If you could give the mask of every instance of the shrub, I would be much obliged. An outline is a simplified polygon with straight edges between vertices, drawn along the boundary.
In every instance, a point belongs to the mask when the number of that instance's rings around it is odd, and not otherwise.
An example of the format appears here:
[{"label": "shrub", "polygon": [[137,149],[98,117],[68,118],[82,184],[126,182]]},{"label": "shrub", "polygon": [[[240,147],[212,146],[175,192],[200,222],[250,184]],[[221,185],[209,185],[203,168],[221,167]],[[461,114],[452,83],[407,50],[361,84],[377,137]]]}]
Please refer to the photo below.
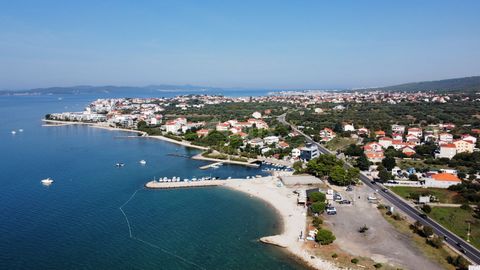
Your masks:
[{"label": "shrub", "polygon": [[369,228],[365,225],[361,227],[358,231],[361,233],[366,233],[364,232],[368,231]]},{"label": "shrub", "polygon": [[424,226],[422,232],[425,237],[429,237],[433,235],[433,228],[429,226]]},{"label": "shrub", "polygon": [[373,266],[377,269],[381,268],[383,265],[380,263],[375,263]]},{"label": "shrub", "polygon": [[336,258],[339,256],[335,253],[330,256],[335,259]]},{"label": "shrub", "polygon": [[327,245],[333,243],[333,242],[336,238],[331,231],[323,229],[320,229],[317,234],[316,237],[316,241],[320,243],[322,245]]},{"label": "shrub", "polygon": [[422,209],[426,214],[427,212],[427,214],[431,212],[431,210],[432,210],[430,206],[426,204],[426,205],[423,206]]},{"label": "shrub", "polygon": [[439,237],[435,237],[432,239],[427,239],[427,243],[434,247],[438,249],[438,248],[442,247],[443,243],[443,240]]},{"label": "shrub", "polygon": [[469,204],[462,204],[460,207],[461,209],[466,210],[471,210],[471,208]]},{"label": "shrub", "polygon": [[354,259],[351,259],[351,263],[356,264],[360,261],[356,258],[352,258]]},{"label": "shrub", "polygon": [[320,229],[320,225],[323,224],[323,220],[322,219],[318,217],[314,217],[312,221],[313,226],[318,229]]},{"label": "shrub", "polygon": [[392,217],[393,219],[398,221],[403,219],[401,215],[397,213],[393,214]]}]

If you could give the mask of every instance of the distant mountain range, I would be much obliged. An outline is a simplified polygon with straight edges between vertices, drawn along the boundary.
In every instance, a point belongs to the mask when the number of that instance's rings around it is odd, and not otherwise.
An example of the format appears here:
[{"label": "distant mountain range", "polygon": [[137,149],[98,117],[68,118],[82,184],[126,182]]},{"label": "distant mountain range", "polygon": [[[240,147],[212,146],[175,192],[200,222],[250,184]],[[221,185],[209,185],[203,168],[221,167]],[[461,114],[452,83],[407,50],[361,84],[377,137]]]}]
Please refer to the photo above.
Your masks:
[{"label": "distant mountain range", "polygon": [[158,92],[169,92],[196,91],[200,92],[205,91],[212,91],[221,90],[221,88],[189,85],[165,85],[152,85],[139,87],[123,86],[82,86],[60,87],[38,88],[26,90],[8,90],[0,91],[0,95],[25,95],[66,94],[77,94],[100,93],[124,93],[129,94],[137,92],[147,93],[149,92],[153,93]]},{"label": "distant mountain range", "polygon": [[[139,87],[121,86],[84,86],[60,87],[40,88],[25,90],[8,90],[0,91],[0,95],[23,95],[68,94],[108,93],[113,93],[120,94],[124,93],[127,95],[137,92],[147,93],[170,92],[195,92],[231,90],[232,91],[247,90],[249,89],[227,88],[228,89],[215,87],[188,85],[172,85],[162,84],[160,85],[152,85]],[[370,88],[356,89],[357,90],[373,90],[396,91],[449,91],[467,92],[480,91],[480,76],[467,77],[432,81],[428,81],[408,83],[390,86]]]},{"label": "distant mountain range", "polygon": [[428,81],[408,83],[390,86],[384,87],[379,87],[367,89],[370,90],[375,89],[389,91],[456,91],[463,92],[480,91],[480,76],[471,76],[473,77],[468,77],[449,79],[433,81]]}]

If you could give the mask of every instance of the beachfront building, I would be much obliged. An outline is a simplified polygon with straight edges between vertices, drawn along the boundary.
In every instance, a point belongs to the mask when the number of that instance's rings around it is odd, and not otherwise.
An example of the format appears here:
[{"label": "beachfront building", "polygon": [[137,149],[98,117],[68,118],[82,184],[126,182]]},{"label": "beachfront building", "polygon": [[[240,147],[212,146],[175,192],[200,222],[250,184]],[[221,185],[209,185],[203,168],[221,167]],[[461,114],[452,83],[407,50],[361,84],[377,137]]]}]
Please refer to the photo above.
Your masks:
[{"label": "beachfront building", "polygon": [[461,179],[459,179],[456,175],[449,173],[437,173],[439,174],[434,174],[429,177],[422,179],[425,181],[425,185],[426,187],[437,188],[447,188],[453,185],[456,185],[461,183]]},{"label": "beachfront building", "polygon": [[300,159],[305,160],[303,161],[308,161],[317,157],[321,154],[320,153],[317,146],[311,143],[306,143],[306,145],[304,147],[300,148]]}]

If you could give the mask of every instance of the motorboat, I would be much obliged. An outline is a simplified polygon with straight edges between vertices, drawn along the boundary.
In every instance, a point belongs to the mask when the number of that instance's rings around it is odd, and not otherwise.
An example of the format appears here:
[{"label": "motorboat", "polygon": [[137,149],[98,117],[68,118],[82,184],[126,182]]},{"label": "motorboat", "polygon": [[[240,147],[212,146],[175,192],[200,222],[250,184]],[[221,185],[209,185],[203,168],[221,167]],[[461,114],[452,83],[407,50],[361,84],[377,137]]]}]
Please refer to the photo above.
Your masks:
[{"label": "motorboat", "polygon": [[16,131],[12,130],[11,133],[13,135],[17,134],[16,133]]},{"label": "motorboat", "polygon": [[138,162],[142,165],[146,165],[147,164],[146,160],[141,160]]},{"label": "motorboat", "polygon": [[41,183],[46,186],[48,186],[52,184],[53,183],[53,179],[49,178],[47,178],[42,180],[41,179]]},{"label": "motorboat", "polygon": [[116,163],[115,166],[118,167],[123,167],[126,165],[123,163]]}]

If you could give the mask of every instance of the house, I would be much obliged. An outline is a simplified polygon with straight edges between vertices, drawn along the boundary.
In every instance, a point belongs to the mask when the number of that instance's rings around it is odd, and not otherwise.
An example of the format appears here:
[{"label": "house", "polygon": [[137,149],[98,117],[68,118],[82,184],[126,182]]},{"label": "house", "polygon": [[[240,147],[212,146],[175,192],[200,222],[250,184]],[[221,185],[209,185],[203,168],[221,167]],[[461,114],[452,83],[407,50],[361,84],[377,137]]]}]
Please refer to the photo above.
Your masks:
[{"label": "house", "polygon": [[377,162],[381,162],[384,158],[384,152],[367,152],[366,150],[365,154],[367,158],[370,162],[376,163]]},{"label": "house", "polygon": [[414,128],[409,128],[408,131],[407,135],[412,135],[418,138],[421,138],[423,134],[422,129],[420,128],[412,127]]},{"label": "house", "polygon": [[432,131],[426,131],[424,137],[424,141],[427,142],[436,142],[438,140],[438,136]]},{"label": "house", "polygon": [[171,121],[167,121],[165,125],[165,129],[167,133],[178,133],[178,132],[181,128],[181,124],[178,122],[174,120],[169,120]]},{"label": "house", "polygon": [[252,117],[256,119],[258,119],[262,118],[262,114],[261,113],[257,111],[257,112],[252,113]]},{"label": "house", "polygon": [[264,146],[264,143],[262,139],[260,138],[256,138],[252,139],[247,143],[253,147],[257,147],[257,146],[261,148],[262,147]]},{"label": "house", "polygon": [[393,140],[392,142],[392,146],[395,150],[399,150],[407,146],[408,146],[410,145],[406,143],[401,141],[402,140]]},{"label": "house", "polygon": [[380,137],[384,137],[386,135],[385,131],[381,130],[377,131],[375,131],[376,138]]},{"label": "house", "polygon": [[360,127],[357,131],[357,134],[360,135],[364,135],[368,136],[370,132],[369,131],[367,128],[363,127],[361,129]]},{"label": "house", "polygon": [[453,185],[456,185],[461,183],[461,181],[456,175],[448,173],[439,173],[429,176],[431,177],[424,178],[426,187],[441,188],[447,188]]},{"label": "house", "polygon": [[289,147],[289,144],[288,143],[284,141],[280,141],[278,144],[278,147],[281,149],[285,149]]},{"label": "house", "polygon": [[447,123],[443,124],[439,124],[439,127],[444,130],[446,131],[450,131],[454,129],[456,127],[455,124],[451,123]]},{"label": "house", "polygon": [[239,127],[232,127],[228,130],[233,134],[236,134],[242,131],[243,130]]},{"label": "house", "polygon": [[457,153],[464,153],[462,152],[472,153],[474,148],[474,143],[470,141],[464,140],[454,140],[453,143],[455,145]]},{"label": "house", "polygon": [[414,150],[415,149],[409,146],[407,146],[402,149],[402,153],[406,155],[408,157],[410,157],[416,154],[416,151]]},{"label": "house", "polygon": [[244,139],[248,137],[248,134],[243,132],[238,132],[236,135],[240,136],[243,140]]},{"label": "house", "polygon": [[204,137],[208,135],[209,134],[209,130],[207,129],[201,129],[197,131],[196,132],[197,136],[200,137]]},{"label": "house", "polygon": [[230,127],[230,123],[226,122],[222,122],[224,123],[220,123],[216,125],[216,130],[219,131],[223,132],[224,131],[228,131]]},{"label": "house", "polygon": [[392,139],[395,141],[403,141],[403,135],[400,133],[393,133],[392,135]]},{"label": "house", "polygon": [[443,132],[445,133],[440,133],[439,136],[439,141],[444,142],[453,142],[453,135],[449,133]]},{"label": "house", "polygon": [[417,145],[421,144],[420,143],[420,137],[415,136],[417,135],[412,134],[408,134],[406,137],[406,142]]},{"label": "house", "polygon": [[462,140],[470,141],[474,144],[478,143],[477,142],[477,138],[471,135],[467,134],[463,134],[461,137]]},{"label": "house", "polygon": [[321,140],[322,141],[327,142],[333,139],[336,135],[334,131],[332,129],[328,128],[324,128],[324,129],[319,132],[319,133]]},{"label": "house", "polygon": [[386,149],[391,146],[392,146],[393,141],[392,138],[387,137],[383,137],[379,139],[378,142],[382,147]]},{"label": "house", "polygon": [[275,144],[279,142],[279,137],[275,136],[268,136],[263,139],[265,144],[268,145]]},{"label": "house", "polygon": [[305,147],[300,148],[300,158],[303,160],[308,161],[319,156],[320,154],[317,146],[311,143],[306,143]]},{"label": "house", "polygon": [[382,146],[378,143],[374,142],[370,142],[372,143],[369,143],[364,146],[364,150],[366,151],[383,152]]},{"label": "house", "polygon": [[440,149],[439,153],[434,156],[437,158],[446,158],[450,159],[454,157],[456,154],[457,153],[455,144],[451,143],[445,143],[440,145]]},{"label": "house", "polygon": [[354,125],[349,123],[343,123],[343,131],[347,132],[348,131],[353,131],[351,132],[355,131]]},{"label": "house", "polygon": [[403,134],[405,131],[405,126],[401,125],[393,124],[391,127],[393,133],[398,133]]},{"label": "house", "polygon": [[314,112],[317,113],[323,113],[323,109],[319,108],[315,108]]},{"label": "house", "polygon": [[298,148],[293,148],[291,152],[291,154],[292,158],[296,158],[300,157],[301,153],[301,150]]}]

